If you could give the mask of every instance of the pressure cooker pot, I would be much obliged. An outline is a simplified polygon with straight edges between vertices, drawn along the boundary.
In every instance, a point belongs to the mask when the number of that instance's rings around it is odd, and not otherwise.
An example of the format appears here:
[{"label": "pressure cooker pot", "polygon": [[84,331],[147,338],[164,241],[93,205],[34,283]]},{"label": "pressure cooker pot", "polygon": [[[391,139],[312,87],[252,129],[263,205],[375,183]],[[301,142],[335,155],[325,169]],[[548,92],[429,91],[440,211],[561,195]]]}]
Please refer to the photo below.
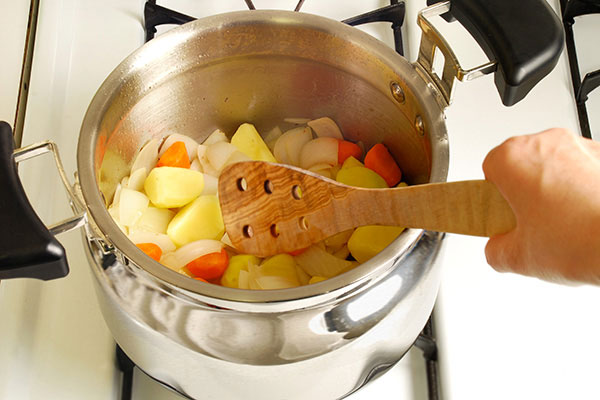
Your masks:
[{"label": "pressure cooker pot", "polygon": [[[313,15],[280,11],[245,11],[207,17],[176,28],[141,47],[122,62],[102,84],[88,108],[79,137],[76,183],[72,186],[62,172],[75,216],[46,230],[31,210],[16,176],[14,163],[54,148],[51,141],[13,151],[8,125],[1,125],[2,183],[14,190],[2,208],[2,226],[13,226],[19,217],[19,234],[3,234],[0,278],[33,277],[50,280],[67,274],[64,250],[53,234],[83,225],[84,240],[103,316],[120,347],[144,372],[191,398],[332,399],[350,394],[394,365],[412,345],[432,311],[440,280],[440,265],[436,261],[444,235],[410,228],[374,258],[343,274],[315,284],[282,290],[239,290],[197,281],[165,267],[145,255],[122,232],[106,211],[118,183],[129,171],[135,155],[148,140],[180,132],[201,142],[217,127],[230,134],[243,122],[251,122],[263,133],[287,117],[319,118],[326,115],[336,121],[348,140],[363,142],[367,148],[383,142],[403,169],[404,179],[411,184],[445,181],[448,168],[448,139],[444,118],[456,77],[462,80],[493,72],[503,102],[508,105],[518,101],[555,66],[562,47],[562,26],[544,0],[500,1],[455,0],[434,5],[418,15],[423,34],[418,60],[413,64],[371,36],[341,23]],[[466,72],[429,20],[436,14],[450,14],[467,27],[493,61]],[[436,48],[445,55],[442,74],[431,71]]]}]

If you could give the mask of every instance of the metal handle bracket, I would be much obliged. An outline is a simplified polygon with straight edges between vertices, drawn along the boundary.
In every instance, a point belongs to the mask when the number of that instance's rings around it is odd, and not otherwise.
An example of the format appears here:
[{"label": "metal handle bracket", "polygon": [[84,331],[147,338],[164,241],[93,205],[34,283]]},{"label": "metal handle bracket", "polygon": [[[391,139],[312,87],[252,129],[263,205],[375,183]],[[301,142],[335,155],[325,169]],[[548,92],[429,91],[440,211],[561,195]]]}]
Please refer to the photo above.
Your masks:
[{"label": "metal handle bracket", "polygon": [[87,221],[87,215],[85,211],[85,207],[75,193],[66,175],[56,144],[51,141],[46,141],[15,149],[13,153],[13,160],[17,163],[39,156],[46,153],[51,152],[54,160],[62,183],[67,193],[72,208],[76,214],[73,216],[48,226],[49,231],[54,235],[67,232],[84,226]]},{"label": "metal handle bracket", "polygon": [[[451,103],[453,89],[455,78],[461,81],[469,81],[496,71],[497,67],[496,61],[491,61],[471,69],[466,70],[462,68],[458,59],[447,42],[436,28],[431,23],[430,18],[444,14],[450,11],[450,1],[437,3],[419,12],[417,22],[422,31],[422,35],[417,62],[424,69],[428,76],[442,95],[444,108]],[[443,71],[441,78],[434,70],[434,65],[436,49],[440,50],[444,57]]]}]

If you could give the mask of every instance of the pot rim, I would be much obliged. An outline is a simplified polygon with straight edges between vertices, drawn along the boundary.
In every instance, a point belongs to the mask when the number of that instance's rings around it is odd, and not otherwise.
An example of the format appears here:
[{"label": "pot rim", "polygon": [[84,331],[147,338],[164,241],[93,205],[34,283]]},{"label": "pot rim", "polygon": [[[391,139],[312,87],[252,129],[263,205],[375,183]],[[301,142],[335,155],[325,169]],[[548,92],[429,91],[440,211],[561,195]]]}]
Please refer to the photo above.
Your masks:
[{"label": "pot rim", "polygon": [[[443,117],[443,111],[436,99],[437,94],[417,72],[413,65],[385,44],[366,33],[337,21],[315,15],[289,11],[253,10],[227,13],[202,18],[173,29],[142,46],[121,62],[105,80],[91,101],[83,121],[79,137],[77,156],[79,181],[89,216],[98,227],[103,237],[128,259],[161,281],[189,292],[212,298],[237,302],[268,303],[313,298],[345,288],[354,288],[376,276],[383,274],[400,258],[406,255],[423,234],[422,230],[408,229],[384,250],[370,260],[343,274],[315,284],[280,290],[253,290],[235,289],[197,281],[172,270],[149,258],[130,241],[110,216],[102,198],[94,169],[95,149],[102,119],[114,96],[125,83],[127,77],[141,70],[149,63],[203,32],[231,27],[242,24],[270,24],[276,26],[299,26],[329,33],[339,37],[368,52],[404,79],[409,72],[414,77],[412,84],[420,88],[412,88],[420,95],[422,114],[427,114],[432,122],[428,130],[437,136],[431,138],[439,147],[432,146],[432,161],[430,182],[446,181],[448,167],[448,152],[447,133]],[[413,276],[415,271],[407,271]]]}]

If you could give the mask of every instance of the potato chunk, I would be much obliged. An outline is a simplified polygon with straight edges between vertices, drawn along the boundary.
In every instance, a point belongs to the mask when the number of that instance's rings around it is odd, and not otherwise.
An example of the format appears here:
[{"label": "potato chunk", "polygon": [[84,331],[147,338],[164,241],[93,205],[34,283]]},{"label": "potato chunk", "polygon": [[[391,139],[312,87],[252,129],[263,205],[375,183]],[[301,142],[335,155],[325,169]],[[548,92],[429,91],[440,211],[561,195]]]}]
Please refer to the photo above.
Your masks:
[{"label": "potato chunk", "polygon": [[248,123],[243,123],[237,130],[231,139],[231,143],[239,149],[243,153],[254,160],[273,162],[277,162],[277,161],[253,125]]},{"label": "potato chunk", "polygon": [[248,271],[248,264],[258,265],[260,263],[260,259],[253,255],[240,254],[232,256],[229,260],[229,264],[221,279],[221,284],[226,287],[239,288],[239,279],[240,271]]},{"label": "potato chunk", "polygon": [[367,188],[388,188],[388,186],[384,179],[375,172],[365,167],[357,166],[347,168],[343,167],[337,172],[336,180],[341,183],[351,186]]},{"label": "potato chunk", "polygon": [[218,200],[215,195],[202,195],[180,210],[170,222],[167,229],[167,234],[178,247],[194,241],[205,239],[220,240],[224,233],[224,225]]},{"label": "potato chunk", "polygon": [[356,228],[348,242],[348,248],[353,257],[360,263],[364,263],[380,252],[397,238],[404,229],[403,227],[389,226],[370,225]]},{"label": "potato chunk", "polygon": [[156,207],[163,208],[175,208],[184,206],[196,198],[202,193],[204,186],[203,174],[197,171],[183,168],[169,167],[160,167],[152,169],[144,184],[144,188],[147,195],[150,200]]}]

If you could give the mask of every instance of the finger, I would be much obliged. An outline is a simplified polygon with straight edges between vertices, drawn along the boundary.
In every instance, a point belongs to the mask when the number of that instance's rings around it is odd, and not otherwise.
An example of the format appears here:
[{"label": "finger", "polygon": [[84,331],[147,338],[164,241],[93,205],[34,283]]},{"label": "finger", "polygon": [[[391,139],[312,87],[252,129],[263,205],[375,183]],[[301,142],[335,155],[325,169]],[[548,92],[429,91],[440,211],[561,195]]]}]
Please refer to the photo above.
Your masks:
[{"label": "finger", "polygon": [[509,178],[506,173],[507,169],[515,169],[519,164],[515,163],[515,160],[519,160],[522,149],[521,143],[527,139],[524,136],[507,138],[504,142],[490,150],[483,161],[482,168],[486,179],[500,186],[502,186]]},{"label": "finger", "polygon": [[485,254],[488,264],[498,272],[514,272],[518,267],[520,256],[520,249],[519,242],[516,238],[516,231],[514,230],[507,233],[490,238],[485,248]]}]

